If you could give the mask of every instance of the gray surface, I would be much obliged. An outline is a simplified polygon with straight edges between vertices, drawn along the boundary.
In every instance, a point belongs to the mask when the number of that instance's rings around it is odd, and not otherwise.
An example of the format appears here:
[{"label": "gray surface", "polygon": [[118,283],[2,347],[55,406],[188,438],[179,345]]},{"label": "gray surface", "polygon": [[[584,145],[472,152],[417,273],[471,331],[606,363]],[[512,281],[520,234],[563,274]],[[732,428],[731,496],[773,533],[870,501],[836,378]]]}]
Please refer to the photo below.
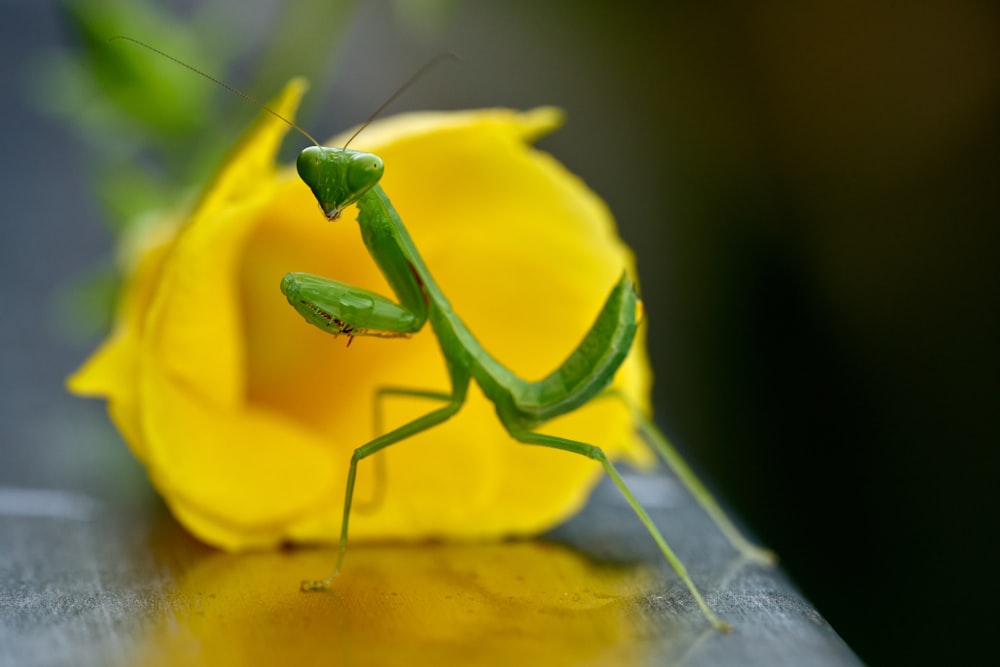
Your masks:
[{"label": "gray surface", "polygon": [[[858,665],[855,655],[777,569],[763,569],[737,560],[703,515],[667,477],[632,477],[642,502],[649,507],[719,614],[736,628],[729,636],[711,630],[612,485],[600,485],[588,510],[544,540],[488,545],[364,545],[352,549],[336,594],[308,595],[297,592],[297,580],[323,572],[333,557],[329,548],[239,555],[223,554],[194,541],[168,516],[112,434],[105,431],[103,449],[107,479],[96,478],[69,491],[0,487],[0,666],[85,665],[338,663],[351,664],[508,664],[515,660],[529,664]],[[101,433],[96,412],[85,411],[96,432]],[[68,451],[84,439],[67,438],[61,445]],[[117,470],[129,471],[126,486]]]}]

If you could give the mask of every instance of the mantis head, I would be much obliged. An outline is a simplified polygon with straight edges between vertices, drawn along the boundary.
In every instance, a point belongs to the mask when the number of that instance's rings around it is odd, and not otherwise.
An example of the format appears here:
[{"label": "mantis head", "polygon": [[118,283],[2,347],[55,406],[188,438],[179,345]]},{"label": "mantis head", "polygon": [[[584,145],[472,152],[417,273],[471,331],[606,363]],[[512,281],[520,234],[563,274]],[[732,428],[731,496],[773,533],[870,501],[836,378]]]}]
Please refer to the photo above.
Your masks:
[{"label": "mantis head", "polygon": [[328,220],[336,220],[344,208],[351,204],[377,184],[383,174],[384,169],[383,160],[374,154],[342,148],[334,148],[318,146],[310,146],[301,151],[297,160],[297,170],[302,180],[309,186]]}]

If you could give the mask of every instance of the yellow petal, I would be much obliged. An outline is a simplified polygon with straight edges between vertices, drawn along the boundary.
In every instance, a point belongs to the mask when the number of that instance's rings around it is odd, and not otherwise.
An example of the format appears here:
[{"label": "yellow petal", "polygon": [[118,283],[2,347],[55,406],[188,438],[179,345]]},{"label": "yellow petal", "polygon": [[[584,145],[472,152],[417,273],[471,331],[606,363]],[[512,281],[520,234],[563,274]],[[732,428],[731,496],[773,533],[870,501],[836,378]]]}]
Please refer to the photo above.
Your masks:
[{"label": "yellow petal", "polygon": [[279,96],[267,105],[274,113],[262,113],[234,149],[207,189],[198,209],[201,216],[209,218],[217,212],[231,205],[241,205],[260,196],[259,188],[270,181],[275,171],[275,156],[290,127],[283,119],[294,119],[300,101],[308,86],[303,78],[294,78],[286,86]]},{"label": "yellow petal", "polygon": [[67,387],[71,392],[84,396],[107,397],[110,416],[135,455],[141,460],[145,459],[145,445],[140,424],[141,408],[138,389],[138,375],[139,353],[146,315],[156,289],[169,242],[162,241],[152,246],[139,258],[125,282],[113,333],[81,367],[67,379]]},{"label": "yellow petal", "polygon": [[[288,126],[266,113],[234,153],[231,160],[217,177],[188,224],[175,240],[161,276],[156,296],[149,308],[149,330],[143,341],[142,361],[156,364],[155,373],[166,373],[189,390],[231,409],[241,404],[245,390],[243,335],[238,277],[238,267],[245,239],[252,230],[257,210],[270,197],[273,187],[273,160]],[[274,103],[274,110],[283,117],[291,117],[304,90],[304,83],[295,79]]]},{"label": "yellow petal", "polygon": [[342,481],[333,474],[338,469],[323,441],[310,432],[277,415],[265,411],[231,410],[204,400],[161,373],[148,373],[143,376],[142,394],[146,403],[143,424],[147,440],[149,465],[157,471],[155,483],[174,508],[181,511],[189,529],[204,540],[231,549],[276,545],[283,539],[287,525],[325,501],[327,490]]},{"label": "yellow petal", "polygon": [[[67,381],[67,388],[78,395],[107,397],[109,413],[136,456],[141,460],[145,458],[145,444],[140,423],[141,400],[138,389],[139,357],[147,320],[155,297],[162,285],[162,269],[173,242],[172,234],[164,234],[165,229],[177,227],[168,219],[143,228],[142,238],[124,238],[123,247],[137,252],[122,258],[128,270],[113,333],[87,361]],[[247,133],[242,143],[235,148],[225,169],[221,170],[202,202],[201,212],[207,216],[248,191],[274,172],[274,156],[287,127],[274,117],[265,114]],[[272,105],[281,115],[292,116],[305,89],[304,81],[295,79]]]}]

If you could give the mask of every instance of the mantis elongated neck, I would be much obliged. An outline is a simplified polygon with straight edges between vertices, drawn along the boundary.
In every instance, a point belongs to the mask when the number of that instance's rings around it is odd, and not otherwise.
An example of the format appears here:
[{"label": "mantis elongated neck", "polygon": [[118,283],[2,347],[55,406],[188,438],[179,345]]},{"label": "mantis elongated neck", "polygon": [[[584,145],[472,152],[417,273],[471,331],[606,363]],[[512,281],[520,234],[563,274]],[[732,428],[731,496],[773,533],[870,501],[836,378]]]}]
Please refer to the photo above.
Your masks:
[{"label": "mantis elongated neck", "polygon": [[458,316],[431,275],[409,234],[384,191],[377,185],[358,199],[359,216],[358,221],[366,246],[403,306],[414,312],[421,321],[429,317],[443,354],[451,366],[462,366],[467,368],[485,390],[497,400],[502,396],[528,385],[496,360],[484,349]]},{"label": "mantis elongated neck", "polygon": [[359,210],[358,221],[363,240],[369,252],[404,307],[410,310],[422,321],[426,319],[431,300],[439,304],[447,304],[442,293],[428,270],[410,236],[387,196],[380,186],[376,185],[358,199],[357,205]]}]

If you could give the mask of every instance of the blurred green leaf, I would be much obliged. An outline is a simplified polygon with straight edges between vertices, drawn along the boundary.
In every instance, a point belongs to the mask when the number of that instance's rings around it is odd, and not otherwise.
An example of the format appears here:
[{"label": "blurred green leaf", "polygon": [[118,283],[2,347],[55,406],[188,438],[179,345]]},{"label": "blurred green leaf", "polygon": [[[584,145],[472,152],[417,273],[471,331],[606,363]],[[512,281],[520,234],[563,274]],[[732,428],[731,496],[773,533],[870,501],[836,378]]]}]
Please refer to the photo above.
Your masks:
[{"label": "blurred green leaf", "polygon": [[424,37],[428,37],[440,31],[456,10],[460,0],[396,0],[394,4],[395,10],[401,21],[407,25],[412,32]]},{"label": "blurred green leaf", "polygon": [[[56,291],[53,297],[47,304],[47,320],[51,334],[54,338],[71,342],[88,341],[111,329],[114,317],[121,281],[117,268],[108,264],[90,270],[72,283]],[[72,322],[72,326],[66,326],[66,322]]]},{"label": "blurred green leaf", "polygon": [[53,59],[54,73],[63,82],[70,80],[78,82],[74,87],[45,86],[50,108],[73,120],[79,107],[99,108],[105,116],[119,120],[130,119],[133,126],[161,142],[186,135],[203,127],[211,114],[213,90],[174,63],[125,42],[108,42],[112,36],[124,35],[139,39],[154,34],[157,48],[212,70],[220,68],[225,55],[206,47],[206,42],[196,40],[190,22],[180,20],[148,3],[113,0],[97,3],[80,0],[68,0],[62,4],[64,18],[80,41],[79,48]]}]

